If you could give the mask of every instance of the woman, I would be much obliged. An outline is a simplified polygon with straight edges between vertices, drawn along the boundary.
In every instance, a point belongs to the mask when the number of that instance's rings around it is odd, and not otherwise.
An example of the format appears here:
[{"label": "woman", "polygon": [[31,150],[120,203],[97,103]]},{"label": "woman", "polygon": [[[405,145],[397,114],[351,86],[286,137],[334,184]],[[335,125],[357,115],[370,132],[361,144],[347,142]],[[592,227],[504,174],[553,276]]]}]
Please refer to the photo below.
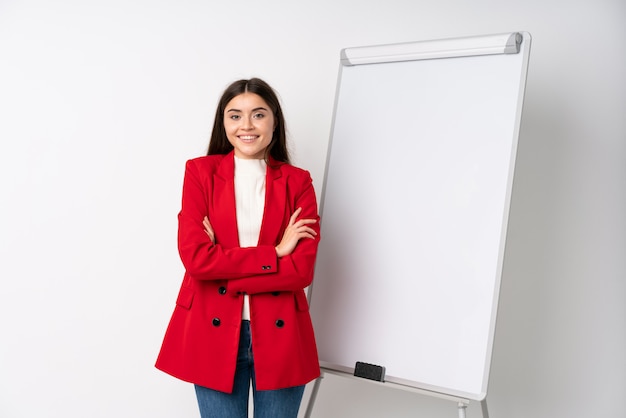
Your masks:
[{"label": "woman", "polygon": [[309,173],[289,164],[284,118],[278,99],[271,87],[261,79],[235,81],[223,93],[217,108],[207,156],[189,160],[186,165],[178,237],[179,252],[186,271],[156,365],[160,370],[194,384],[202,418],[247,417],[249,385],[253,388],[255,418],[296,417],[306,383],[318,377],[320,372],[316,346],[304,288],[311,284],[319,237],[319,218],[315,193]]}]

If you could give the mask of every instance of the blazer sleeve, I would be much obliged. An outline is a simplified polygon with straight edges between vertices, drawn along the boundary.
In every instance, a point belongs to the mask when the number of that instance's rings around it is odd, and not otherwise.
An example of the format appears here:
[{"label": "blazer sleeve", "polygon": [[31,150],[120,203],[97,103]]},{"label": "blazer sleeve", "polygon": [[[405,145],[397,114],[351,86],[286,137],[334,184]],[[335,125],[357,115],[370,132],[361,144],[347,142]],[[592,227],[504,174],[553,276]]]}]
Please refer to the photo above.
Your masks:
[{"label": "blazer sleeve", "polygon": [[295,189],[293,206],[294,210],[302,206],[300,218],[317,219],[317,223],[309,225],[318,233],[314,238],[304,238],[300,240],[291,254],[278,259],[277,269],[269,274],[253,275],[228,281],[229,292],[253,294],[280,291],[295,291],[303,289],[310,285],[313,279],[314,268],[320,236],[320,220],[315,192],[310,174],[304,170],[297,181],[295,175],[292,180],[298,183],[288,185]]},{"label": "blazer sleeve", "polygon": [[[202,222],[204,217],[208,215],[207,198],[212,192],[212,173],[216,167],[200,167],[197,159],[187,161],[183,183],[182,206],[178,218],[179,222],[178,233],[178,246],[180,257],[187,272],[191,277],[201,280],[225,280],[242,277],[266,275],[276,271],[277,257],[274,246],[269,245],[244,248],[239,247],[225,248],[218,243],[214,244],[206,233]],[[213,165],[217,166],[220,161],[215,161]]]}]

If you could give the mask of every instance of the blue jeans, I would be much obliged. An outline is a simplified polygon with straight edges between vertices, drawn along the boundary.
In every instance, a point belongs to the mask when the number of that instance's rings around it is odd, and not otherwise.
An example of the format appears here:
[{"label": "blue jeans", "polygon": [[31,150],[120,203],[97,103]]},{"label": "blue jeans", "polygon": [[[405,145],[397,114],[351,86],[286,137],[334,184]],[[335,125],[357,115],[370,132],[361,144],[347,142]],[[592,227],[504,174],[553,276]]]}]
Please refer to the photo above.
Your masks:
[{"label": "blue jeans", "polygon": [[248,400],[251,381],[252,383],[255,418],[296,418],[304,391],[304,386],[300,386],[276,390],[260,391],[256,390],[250,326],[250,321],[242,321],[237,363],[233,392],[228,394],[197,385],[195,387],[201,418],[248,418]]}]

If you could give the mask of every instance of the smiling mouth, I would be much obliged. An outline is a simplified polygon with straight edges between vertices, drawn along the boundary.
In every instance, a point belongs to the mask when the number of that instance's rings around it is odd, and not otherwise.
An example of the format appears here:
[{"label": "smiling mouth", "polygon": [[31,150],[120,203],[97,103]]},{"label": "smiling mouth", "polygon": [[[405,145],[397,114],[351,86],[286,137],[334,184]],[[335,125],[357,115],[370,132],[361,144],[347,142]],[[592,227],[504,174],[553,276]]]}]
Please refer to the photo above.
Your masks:
[{"label": "smiling mouth", "polygon": [[246,142],[252,141],[258,138],[258,136],[248,135],[244,136],[239,136],[239,139],[243,141],[248,141]]}]

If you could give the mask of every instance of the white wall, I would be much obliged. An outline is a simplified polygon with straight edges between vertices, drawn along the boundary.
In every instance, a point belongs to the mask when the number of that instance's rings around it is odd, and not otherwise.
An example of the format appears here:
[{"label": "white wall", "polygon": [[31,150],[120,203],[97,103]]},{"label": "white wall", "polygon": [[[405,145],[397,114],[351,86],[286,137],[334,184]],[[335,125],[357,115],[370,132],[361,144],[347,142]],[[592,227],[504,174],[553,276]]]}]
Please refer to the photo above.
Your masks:
[{"label": "white wall", "polygon": [[[346,47],[524,30],[533,34],[533,40],[490,389],[489,406],[492,417],[613,417],[623,415],[622,397],[626,390],[626,143],[626,55],[624,50],[626,6],[623,0],[431,1],[322,0],[306,4],[286,1],[157,1],[0,0],[0,417],[198,417],[192,388],[152,368],[182,273],[174,242],[184,160],[204,153],[215,103],[222,89],[237,77],[262,76],[278,89],[285,105],[296,163],[310,170],[320,193],[331,120],[340,49]],[[313,417],[455,417],[456,404],[328,375],[324,378]],[[481,416],[475,403],[468,409],[468,417]]]}]

